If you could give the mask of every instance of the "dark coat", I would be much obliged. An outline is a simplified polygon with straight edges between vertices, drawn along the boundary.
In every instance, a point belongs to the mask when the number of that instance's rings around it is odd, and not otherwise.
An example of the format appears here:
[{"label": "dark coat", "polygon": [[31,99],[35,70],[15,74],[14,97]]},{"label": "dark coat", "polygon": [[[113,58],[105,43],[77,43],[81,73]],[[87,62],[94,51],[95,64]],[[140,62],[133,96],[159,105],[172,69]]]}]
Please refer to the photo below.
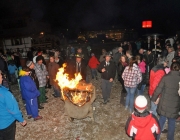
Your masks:
[{"label": "dark coat", "polygon": [[58,64],[54,62],[50,62],[48,65],[48,71],[49,77],[50,85],[55,86],[56,84],[56,82],[55,82],[57,71],[58,73],[59,65]]},{"label": "dark coat", "polygon": [[178,93],[179,88],[180,74],[178,71],[170,71],[169,74],[165,75],[160,82],[155,91],[152,97],[152,101],[155,102],[160,94],[161,94],[160,99],[157,110],[158,114],[165,116],[169,118],[173,118],[175,119],[179,116],[178,113],[180,110],[180,97]]},{"label": "dark coat", "polygon": [[155,66],[156,58],[154,53],[150,53],[152,54],[147,55],[147,65],[149,66],[149,70],[150,70]]},{"label": "dark coat", "polygon": [[[110,80],[110,78],[114,78],[112,79],[114,80],[116,73],[116,67],[114,63],[115,62],[110,61],[109,64],[110,62],[109,66],[106,66],[106,62],[104,61],[102,61],[99,66],[98,68],[98,72],[99,70],[101,73],[101,78],[106,80]],[[104,68],[107,70],[104,72],[102,72],[103,67]]]},{"label": "dark coat", "polygon": [[[67,65],[67,73],[69,74],[69,78],[74,78],[74,74],[76,73],[76,67],[77,65],[75,60],[71,60],[73,61],[69,61]],[[80,67],[81,70],[80,71],[81,77],[82,75],[82,80],[86,80],[86,75],[87,67],[86,62],[82,59]]]}]

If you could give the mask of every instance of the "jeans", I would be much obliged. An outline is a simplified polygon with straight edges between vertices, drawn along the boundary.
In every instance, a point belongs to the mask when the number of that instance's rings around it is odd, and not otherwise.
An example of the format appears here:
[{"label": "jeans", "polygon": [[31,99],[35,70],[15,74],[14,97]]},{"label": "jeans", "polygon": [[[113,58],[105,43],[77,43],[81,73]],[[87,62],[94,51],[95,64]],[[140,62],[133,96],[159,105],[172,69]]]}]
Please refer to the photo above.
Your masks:
[{"label": "jeans", "polygon": [[143,85],[142,85],[140,90],[137,89],[137,95],[143,95],[144,90],[146,86],[145,84]]},{"label": "jeans", "polygon": [[102,79],[102,93],[104,101],[107,101],[110,97],[111,89],[113,82],[109,82],[109,80],[106,80]]},{"label": "jeans", "polygon": [[157,111],[157,106],[158,105],[154,104],[155,103],[151,101],[151,109],[150,109],[155,116],[157,116],[157,112],[156,109]]},{"label": "jeans", "polygon": [[[161,115],[159,119],[159,122],[161,130],[161,132],[163,128],[165,123],[166,119],[168,119],[168,127],[167,140],[174,140],[175,125],[175,123],[176,119],[172,118],[168,118],[164,116]],[[160,138],[160,134],[162,133],[160,133],[157,138],[157,140],[161,139]]]},{"label": "jeans", "polygon": [[130,107],[130,111],[132,112],[134,108],[134,97],[136,90],[137,87],[125,87],[126,91],[127,91],[126,102],[125,104],[126,108]]},{"label": "jeans", "polygon": [[96,69],[91,68],[91,72],[92,78],[97,77],[97,73]]},{"label": "jeans", "polygon": [[11,125],[4,129],[0,130],[0,140],[15,140],[15,136],[16,126],[16,122],[14,121]]},{"label": "jeans", "polygon": [[58,97],[60,97],[61,93],[60,95],[60,88],[56,86],[52,86],[54,91],[54,94]]}]

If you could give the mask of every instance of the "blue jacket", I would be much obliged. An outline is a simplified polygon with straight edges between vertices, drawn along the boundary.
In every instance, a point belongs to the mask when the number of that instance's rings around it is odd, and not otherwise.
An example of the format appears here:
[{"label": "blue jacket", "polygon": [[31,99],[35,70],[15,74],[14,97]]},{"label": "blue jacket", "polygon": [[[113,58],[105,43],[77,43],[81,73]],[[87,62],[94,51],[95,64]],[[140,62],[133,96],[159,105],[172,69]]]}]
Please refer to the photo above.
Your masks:
[{"label": "blue jacket", "polygon": [[0,86],[0,130],[3,129],[7,128],[10,124],[16,120],[20,121],[18,122],[23,122],[24,120],[22,116],[22,114],[17,103],[15,98],[14,97],[8,89],[2,86]]},{"label": "blue jacket", "polygon": [[22,97],[23,99],[28,100],[35,98],[37,98],[40,94],[35,84],[35,83],[30,76],[21,76],[20,79],[20,85]]},{"label": "blue jacket", "polygon": [[10,74],[15,74],[16,69],[17,69],[16,65],[13,65],[9,64],[8,66],[8,70]]}]

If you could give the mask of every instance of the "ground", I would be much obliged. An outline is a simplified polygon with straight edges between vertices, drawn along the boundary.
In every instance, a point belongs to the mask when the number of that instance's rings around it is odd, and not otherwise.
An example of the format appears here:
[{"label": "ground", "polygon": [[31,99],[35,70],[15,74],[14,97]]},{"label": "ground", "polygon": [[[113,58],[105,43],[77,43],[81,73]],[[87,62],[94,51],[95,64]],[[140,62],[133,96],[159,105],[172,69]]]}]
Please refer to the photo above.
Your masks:
[{"label": "ground", "polygon": [[[96,92],[97,96],[95,101],[92,106],[95,107],[94,114],[95,121],[93,122],[91,118],[87,118],[79,120],[75,119],[72,123],[64,113],[64,102],[59,98],[54,98],[52,95],[52,89],[49,89],[47,93],[48,98],[48,103],[44,104],[44,109],[39,111],[39,114],[44,118],[41,120],[35,121],[31,119],[27,119],[26,112],[22,102],[19,90],[17,85],[12,86],[12,90],[19,101],[19,105],[24,117],[27,121],[27,126],[23,127],[17,122],[16,136],[16,140],[130,140],[130,138],[126,135],[125,130],[125,124],[127,119],[130,113],[124,109],[124,98],[121,94],[121,85],[116,79],[113,84],[110,102],[105,105],[103,103],[100,85],[101,85],[100,74],[98,80],[90,80],[96,88]],[[176,127],[175,140],[180,139],[180,124],[177,122]],[[160,139],[165,140],[166,138],[166,134],[162,134]],[[146,87],[145,94],[147,97],[147,89]],[[91,79],[90,74],[88,79]]]}]

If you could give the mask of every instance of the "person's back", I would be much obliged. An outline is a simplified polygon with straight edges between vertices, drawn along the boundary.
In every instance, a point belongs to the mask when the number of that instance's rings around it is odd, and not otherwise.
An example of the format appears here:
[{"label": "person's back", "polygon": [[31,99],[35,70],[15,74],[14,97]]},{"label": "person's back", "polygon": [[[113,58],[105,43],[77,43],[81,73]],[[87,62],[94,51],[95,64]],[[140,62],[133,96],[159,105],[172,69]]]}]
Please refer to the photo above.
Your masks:
[{"label": "person's back", "polygon": [[145,96],[139,95],[135,100],[134,107],[135,105],[135,110],[128,119],[126,123],[126,127],[125,128],[127,134],[134,140],[156,140],[157,136],[160,132],[160,127],[157,118],[147,110],[146,111],[147,105],[147,98],[146,100]]},{"label": "person's back", "polygon": [[10,74],[15,74],[15,72],[17,68],[14,64],[9,64],[8,66],[8,70]]}]

